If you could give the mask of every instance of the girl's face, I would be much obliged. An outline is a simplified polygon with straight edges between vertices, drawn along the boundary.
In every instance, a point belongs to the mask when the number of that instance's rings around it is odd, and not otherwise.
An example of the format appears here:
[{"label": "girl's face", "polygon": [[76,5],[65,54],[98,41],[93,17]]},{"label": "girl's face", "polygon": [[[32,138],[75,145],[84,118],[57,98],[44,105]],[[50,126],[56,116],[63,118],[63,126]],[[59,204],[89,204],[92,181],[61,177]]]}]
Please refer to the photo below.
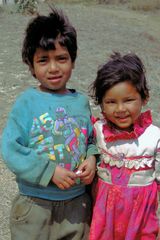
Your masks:
[{"label": "girl's face", "polygon": [[146,105],[146,101],[142,100],[141,96],[140,95],[137,91],[135,87],[128,81],[118,83],[109,89],[105,94],[102,101],[102,110],[107,120],[114,124],[116,128],[120,130],[131,131],[133,125],[135,121],[139,116],[141,112],[142,106]]},{"label": "girl's face", "polygon": [[66,85],[71,75],[73,67],[74,69],[74,64],[71,60],[70,54],[69,53],[67,49],[63,47],[57,42],[56,42],[55,46],[55,50],[46,50],[39,48],[36,51],[33,58],[33,67],[31,70],[33,75],[37,78],[40,83],[40,86],[41,90],[46,91],[54,91],[54,92],[62,94],[66,92]]}]

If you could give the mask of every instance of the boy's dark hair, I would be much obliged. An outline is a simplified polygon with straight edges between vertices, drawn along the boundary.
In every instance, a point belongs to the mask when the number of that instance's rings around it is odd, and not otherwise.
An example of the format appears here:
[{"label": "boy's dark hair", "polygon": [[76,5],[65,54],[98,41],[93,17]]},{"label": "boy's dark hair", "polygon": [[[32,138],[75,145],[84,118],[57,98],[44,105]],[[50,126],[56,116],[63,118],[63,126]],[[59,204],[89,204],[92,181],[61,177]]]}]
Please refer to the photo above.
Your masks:
[{"label": "boy's dark hair", "polygon": [[101,104],[104,96],[107,90],[108,90],[116,84],[121,82],[128,81],[135,86],[135,87],[141,96],[142,100],[147,100],[149,97],[149,89],[147,85],[145,74],[145,69],[143,64],[139,57],[135,54],[131,53],[123,56],[120,53],[116,52],[112,55],[111,54],[109,61],[99,68],[97,72],[97,76],[90,88],[91,92],[91,95],[95,101],[95,104]]},{"label": "boy's dark hair", "polygon": [[77,54],[77,34],[75,29],[71,24],[68,19],[67,16],[64,15],[62,10],[57,10],[56,8],[52,8],[52,12],[47,16],[41,16],[41,15],[31,20],[28,25],[25,32],[25,37],[23,43],[22,52],[22,56],[23,62],[32,67],[33,67],[33,59],[35,52],[37,48],[41,48],[45,50],[50,50],[55,49],[55,41],[58,40],[59,44],[67,49],[70,55],[72,62],[74,62],[76,58]]}]

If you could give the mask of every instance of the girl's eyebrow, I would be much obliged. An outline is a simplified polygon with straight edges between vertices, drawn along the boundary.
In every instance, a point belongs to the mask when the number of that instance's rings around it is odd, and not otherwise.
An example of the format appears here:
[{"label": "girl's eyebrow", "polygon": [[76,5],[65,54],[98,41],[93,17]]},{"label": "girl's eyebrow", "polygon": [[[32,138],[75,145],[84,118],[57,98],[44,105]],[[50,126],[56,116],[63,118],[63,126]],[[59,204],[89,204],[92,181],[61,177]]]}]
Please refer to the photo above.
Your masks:
[{"label": "girl's eyebrow", "polygon": [[111,97],[107,98],[109,97],[105,98],[105,100],[114,100],[116,98]]}]

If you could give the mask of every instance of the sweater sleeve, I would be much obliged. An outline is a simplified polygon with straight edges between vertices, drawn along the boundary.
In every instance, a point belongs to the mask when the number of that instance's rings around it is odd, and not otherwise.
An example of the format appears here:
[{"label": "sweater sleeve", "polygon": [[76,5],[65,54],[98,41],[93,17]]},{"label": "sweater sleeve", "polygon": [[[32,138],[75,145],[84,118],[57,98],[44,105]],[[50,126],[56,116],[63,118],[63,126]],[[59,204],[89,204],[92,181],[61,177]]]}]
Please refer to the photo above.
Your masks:
[{"label": "sweater sleeve", "polygon": [[28,143],[29,139],[29,130],[27,125],[29,116],[25,107],[22,100],[22,103],[16,103],[13,108],[10,114],[5,128],[2,135],[2,156],[4,161],[9,169],[16,175],[17,179],[21,179],[25,181],[43,186],[47,186],[50,180],[53,175],[55,170],[56,164],[48,158],[47,154],[45,155],[41,155],[37,154],[35,150],[29,147]]},{"label": "sweater sleeve", "polygon": [[95,144],[94,143],[92,138],[90,137],[89,141],[91,141],[93,142],[91,142],[88,144],[87,157],[91,156],[92,155],[99,155],[98,149],[97,148]]},{"label": "sweater sleeve", "polygon": [[91,156],[92,155],[99,155],[98,149],[96,145],[96,141],[93,129],[93,125],[92,120],[90,120],[89,127],[89,133],[88,142],[87,157]]}]

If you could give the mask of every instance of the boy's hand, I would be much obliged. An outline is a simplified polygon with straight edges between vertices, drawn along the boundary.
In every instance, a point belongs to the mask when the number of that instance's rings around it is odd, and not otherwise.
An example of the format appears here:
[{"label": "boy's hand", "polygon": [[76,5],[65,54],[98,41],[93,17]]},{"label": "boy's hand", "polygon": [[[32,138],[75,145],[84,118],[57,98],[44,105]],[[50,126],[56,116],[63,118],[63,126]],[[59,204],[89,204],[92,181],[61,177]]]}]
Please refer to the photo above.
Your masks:
[{"label": "boy's hand", "polygon": [[67,189],[74,185],[75,184],[75,180],[77,176],[75,173],[64,168],[59,166],[56,166],[55,172],[51,180],[52,180],[53,183],[57,185],[58,188],[63,189],[61,190]]},{"label": "boy's hand", "polygon": [[84,184],[90,184],[92,182],[95,175],[96,167],[96,160],[95,156],[91,156],[85,160],[79,167],[78,169],[81,173],[82,171],[82,173],[77,174],[77,178],[78,176]]}]

